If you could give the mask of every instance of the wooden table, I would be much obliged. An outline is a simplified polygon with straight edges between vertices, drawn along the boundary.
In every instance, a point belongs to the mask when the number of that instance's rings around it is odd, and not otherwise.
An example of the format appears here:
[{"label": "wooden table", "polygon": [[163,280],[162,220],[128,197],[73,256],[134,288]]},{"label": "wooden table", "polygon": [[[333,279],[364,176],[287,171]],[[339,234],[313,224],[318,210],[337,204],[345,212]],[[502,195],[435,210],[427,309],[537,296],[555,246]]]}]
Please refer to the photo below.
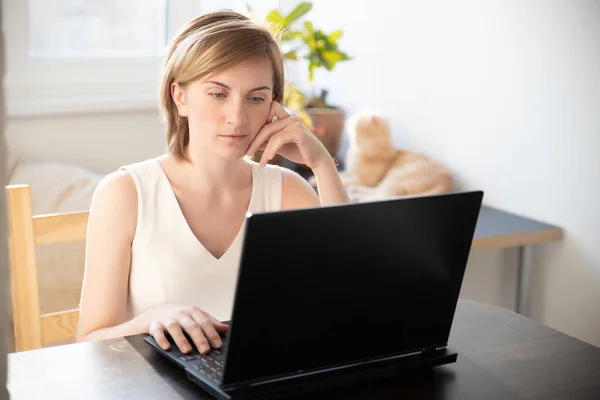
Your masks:
[{"label": "wooden table", "polygon": [[[409,374],[392,382],[380,382],[353,388],[336,389],[310,396],[311,399],[427,399],[570,399],[600,399],[600,349],[549,328],[509,310],[460,299],[450,338],[450,346],[460,354],[455,364],[438,367],[429,372]],[[155,353],[143,340],[141,335],[126,338],[97,342],[90,342],[32,351],[10,354],[8,359],[9,369],[8,387],[13,400],[32,399],[180,399],[210,399],[208,395],[185,378],[184,372]]]},{"label": "wooden table", "polygon": [[526,316],[530,316],[530,298],[532,259],[533,245],[561,240],[563,236],[563,232],[561,228],[486,206],[482,206],[476,229],[472,250],[477,251],[502,249],[514,247],[519,248],[519,257],[516,306],[516,311]]}]

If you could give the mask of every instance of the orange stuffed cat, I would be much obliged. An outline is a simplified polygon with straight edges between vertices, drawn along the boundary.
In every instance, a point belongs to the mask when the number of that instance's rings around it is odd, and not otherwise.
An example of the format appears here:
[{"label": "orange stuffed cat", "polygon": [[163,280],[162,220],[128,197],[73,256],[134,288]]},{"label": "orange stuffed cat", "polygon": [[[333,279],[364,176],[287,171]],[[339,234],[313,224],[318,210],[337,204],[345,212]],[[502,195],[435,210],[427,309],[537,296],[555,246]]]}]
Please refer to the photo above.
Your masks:
[{"label": "orange stuffed cat", "polygon": [[422,154],[394,148],[388,123],[383,117],[372,112],[365,111],[354,115],[347,120],[346,128],[349,136],[349,147],[345,161],[346,170],[341,173],[342,180],[352,201],[371,201],[387,199],[394,197],[447,193],[453,190],[453,181],[450,173],[439,163]]}]

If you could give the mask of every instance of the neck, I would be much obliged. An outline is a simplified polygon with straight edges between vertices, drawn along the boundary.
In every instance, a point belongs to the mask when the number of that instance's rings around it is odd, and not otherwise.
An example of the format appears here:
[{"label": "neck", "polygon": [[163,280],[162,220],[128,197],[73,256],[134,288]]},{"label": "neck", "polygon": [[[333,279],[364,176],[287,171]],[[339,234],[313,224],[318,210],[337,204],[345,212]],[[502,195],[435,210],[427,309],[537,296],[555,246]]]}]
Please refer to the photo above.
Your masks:
[{"label": "neck", "polygon": [[203,192],[215,196],[220,197],[220,195],[246,187],[250,181],[251,171],[247,162],[241,158],[235,158],[231,159],[220,157],[219,155],[207,153],[199,154],[189,151],[189,146],[187,156],[189,161],[180,161],[181,165],[184,165],[185,171],[185,186],[194,191]]}]

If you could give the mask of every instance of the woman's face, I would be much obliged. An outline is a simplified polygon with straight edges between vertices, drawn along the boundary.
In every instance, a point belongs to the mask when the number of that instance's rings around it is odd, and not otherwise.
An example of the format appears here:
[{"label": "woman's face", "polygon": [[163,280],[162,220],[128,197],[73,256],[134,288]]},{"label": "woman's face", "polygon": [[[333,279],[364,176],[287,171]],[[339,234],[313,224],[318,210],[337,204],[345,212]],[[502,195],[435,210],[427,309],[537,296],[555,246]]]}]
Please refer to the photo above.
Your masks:
[{"label": "woman's face", "polygon": [[205,152],[207,148],[226,158],[243,158],[253,139],[267,121],[273,97],[273,68],[268,57],[244,62],[224,71],[207,76],[182,87],[175,84],[173,88],[173,95],[180,114],[188,118],[190,130],[190,152]]}]

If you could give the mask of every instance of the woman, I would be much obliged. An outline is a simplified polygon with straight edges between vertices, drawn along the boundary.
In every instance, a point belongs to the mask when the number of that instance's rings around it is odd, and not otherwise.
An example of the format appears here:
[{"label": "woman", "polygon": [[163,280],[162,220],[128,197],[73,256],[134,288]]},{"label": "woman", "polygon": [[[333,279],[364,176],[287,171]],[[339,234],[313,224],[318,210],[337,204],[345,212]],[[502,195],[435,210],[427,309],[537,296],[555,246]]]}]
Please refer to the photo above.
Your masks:
[{"label": "woman", "polygon": [[[297,118],[289,116],[281,105],[284,81],[283,61],[277,44],[269,32],[240,14],[230,11],[219,11],[194,18],[173,41],[167,55],[161,88],[161,104],[167,127],[168,154],[126,166],[106,177],[96,189],[90,211],[86,249],[86,265],[82,292],[77,340],[97,340],[143,333],[150,333],[163,349],[170,347],[165,335],[169,333],[182,352],[189,352],[194,344],[202,354],[221,346],[221,337],[229,327],[219,321],[230,319],[241,251],[246,213],[339,204],[348,200],[333,161],[323,145]],[[318,180],[320,199],[305,180],[292,171],[266,163],[277,154],[311,168]],[[259,164],[247,158],[258,150],[264,150]],[[185,331],[194,343],[188,342]]]}]

